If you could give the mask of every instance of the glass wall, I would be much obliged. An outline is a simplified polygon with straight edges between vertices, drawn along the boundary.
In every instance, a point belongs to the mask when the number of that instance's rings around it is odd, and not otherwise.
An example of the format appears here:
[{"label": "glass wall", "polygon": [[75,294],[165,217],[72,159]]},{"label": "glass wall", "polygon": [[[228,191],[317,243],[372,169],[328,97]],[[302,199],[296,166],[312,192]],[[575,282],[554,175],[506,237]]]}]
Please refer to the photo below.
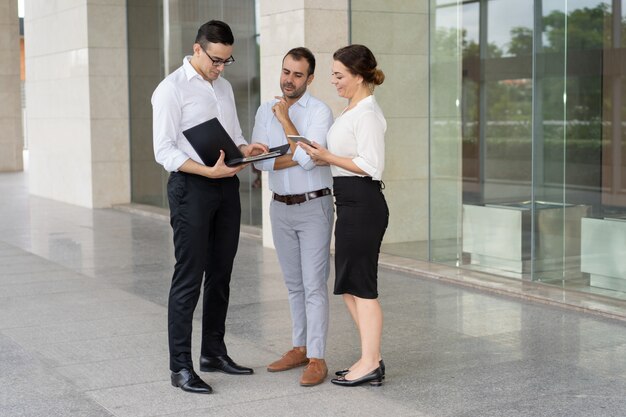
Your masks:
[{"label": "glass wall", "polygon": [[[625,0],[432,0],[430,18],[431,175],[430,260],[517,278],[533,280],[620,297],[626,289],[626,265],[621,261],[626,255],[625,134],[626,109],[621,101],[626,91],[623,79],[626,72],[626,35]],[[440,212],[437,207],[448,207],[447,213]]]},{"label": "glass wall", "polygon": [[[129,0],[127,4],[128,18],[130,113],[132,202],[167,207],[166,185],[168,174],[154,160],[152,145],[152,114],[150,100],[153,91],[162,79],[180,66],[185,55],[189,55],[199,26],[209,20],[218,19],[229,23],[235,36],[234,55],[237,62],[225,70],[225,77],[233,86],[239,119],[245,138],[249,138],[253,126],[255,113],[260,101],[258,36],[256,25],[256,2],[252,0],[164,0],[145,2]],[[247,168],[239,174],[241,185],[242,224],[261,225],[261,202],[260,175]]]}]

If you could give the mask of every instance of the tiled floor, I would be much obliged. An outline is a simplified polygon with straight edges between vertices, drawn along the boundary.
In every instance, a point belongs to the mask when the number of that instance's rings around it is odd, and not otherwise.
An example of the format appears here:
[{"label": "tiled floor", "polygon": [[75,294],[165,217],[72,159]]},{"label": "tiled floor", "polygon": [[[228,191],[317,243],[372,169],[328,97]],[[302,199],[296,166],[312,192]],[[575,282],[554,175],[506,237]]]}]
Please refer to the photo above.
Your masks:
[{"label": "tiled floor", "polygon": [[[328,383],[310,389],[298,386],[299,370],[270,374],[264,367],[290,346],[290,325],[287,298],[274,251],[261,247],[259,240],[246,234],[241,240],[233,276],[227,335],[230,354],[239,362],[256,368],[253,377],[235,377],[222,374],[200,374],[216,389],[210,397],[187,394],[170,386],[167,365],[166,300],[173,263],[170,227],[165,219],[116,210],[90,210],[27,195],[25,174],[0,174],[0,416],[274,416],[519,416],[626,416],[626,323],[576,311],[509,297],[452,284],[451,271],[438,269],[437,265],[419,265],[430,278],[423,278],[407,272],[385,268],[380,273],[381,302],[385,313],[384,352],[388,378],[382,387],[341,388]],[[358,337],[339,298],[333,295],[327,358],[331,370],[349,365],[358,355]],[[480,277],[455,277],[476,287]],[[491,290],[507,293],[506,283],[495,283]],[[197,355],[199,338],[195,334],[194,349]],[[398,266],[414,272],[415,265]]]}]

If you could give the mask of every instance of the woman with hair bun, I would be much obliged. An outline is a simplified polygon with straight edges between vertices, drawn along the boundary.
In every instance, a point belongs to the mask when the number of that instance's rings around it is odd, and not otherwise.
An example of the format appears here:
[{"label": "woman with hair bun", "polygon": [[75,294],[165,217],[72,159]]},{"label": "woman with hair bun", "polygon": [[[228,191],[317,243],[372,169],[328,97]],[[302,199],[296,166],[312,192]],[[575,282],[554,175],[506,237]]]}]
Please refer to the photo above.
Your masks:
[{"label": "woman with hair bun", "polygon": [[310,146],[299,143],[318,165],[330,165],[333,176],[333,192],[336,200],[337,216],[335,227],[335,263],[336,275],[334,294],[341,294],[360,334],[361,346],[361,358],[348,368],[335,373],[338,377],[330,381],[335,384],[350,387],[368,383],[375,386],[381,385],[385,374],[385,368],[381,356],[382,310],[378,301],[377,280],[378,259],[381,242],[388,224],[389,211],[382,191],[383,187],[381,180],[384,167],[384,137],[386,129],[386,120],[373,94],[375,86],[382,84],[385,77],[371,51],[363,45],[349,45],[336,51],[333,56],[331,81],[340,96],[348,99],[348,105],[334,122],[327,135],[328,150],[315,142]]}]

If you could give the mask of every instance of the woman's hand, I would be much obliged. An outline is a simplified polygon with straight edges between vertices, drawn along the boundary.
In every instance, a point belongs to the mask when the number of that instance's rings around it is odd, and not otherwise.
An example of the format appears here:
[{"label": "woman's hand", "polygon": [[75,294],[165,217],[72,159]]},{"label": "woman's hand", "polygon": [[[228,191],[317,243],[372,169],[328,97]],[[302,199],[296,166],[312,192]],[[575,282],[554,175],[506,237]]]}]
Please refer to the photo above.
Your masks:
[{"label": "woman's hand", "polygon": [[333,154],[321,145],[313,141],[310,146],[302,142],[298,142],[297,146],[299,146],[309,155],[316,165],[329,165]]}]

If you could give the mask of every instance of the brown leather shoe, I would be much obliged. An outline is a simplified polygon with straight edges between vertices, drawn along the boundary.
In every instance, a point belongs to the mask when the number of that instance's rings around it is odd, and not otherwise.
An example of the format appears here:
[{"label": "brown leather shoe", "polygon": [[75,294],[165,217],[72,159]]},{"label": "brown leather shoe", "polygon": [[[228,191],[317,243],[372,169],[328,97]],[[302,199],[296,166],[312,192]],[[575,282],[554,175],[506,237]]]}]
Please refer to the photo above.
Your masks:
[{"label": "brown leather shoe", "polygon": [[300,382],[300,386],[314,386],[322,383],[325,379],[328,373],[328,369],[324,359],[310,358],[309,363],[304,370]]},{"label": "brown leather shoe", "polygon": [[295,368],[301,366],[306,365],[309,361],[306,355],[306,350],[304,352],[297,348],[293,348],[293,349],[287,352],[278,360],[268,365],[267,370],[270,372],[278,372],[287,370]]}]

